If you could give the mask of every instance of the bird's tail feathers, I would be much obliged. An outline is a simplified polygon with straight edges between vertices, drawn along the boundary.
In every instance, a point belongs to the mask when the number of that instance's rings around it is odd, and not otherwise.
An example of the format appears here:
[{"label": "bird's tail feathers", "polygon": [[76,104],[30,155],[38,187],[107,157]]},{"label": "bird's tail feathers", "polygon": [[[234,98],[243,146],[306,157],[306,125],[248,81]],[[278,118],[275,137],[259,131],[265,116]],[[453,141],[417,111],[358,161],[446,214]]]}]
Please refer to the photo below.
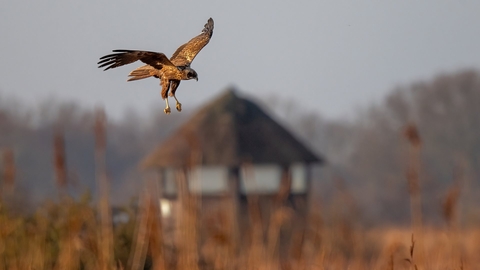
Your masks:
[{"label": "bird's tail feathers", "polygon": [[146,65],[138,68],[129,73],[129,77],[127,81],[131,81],[138,80],[150,77],[156,75],[155,72],[154,68],[153,68],[150,66]]}]

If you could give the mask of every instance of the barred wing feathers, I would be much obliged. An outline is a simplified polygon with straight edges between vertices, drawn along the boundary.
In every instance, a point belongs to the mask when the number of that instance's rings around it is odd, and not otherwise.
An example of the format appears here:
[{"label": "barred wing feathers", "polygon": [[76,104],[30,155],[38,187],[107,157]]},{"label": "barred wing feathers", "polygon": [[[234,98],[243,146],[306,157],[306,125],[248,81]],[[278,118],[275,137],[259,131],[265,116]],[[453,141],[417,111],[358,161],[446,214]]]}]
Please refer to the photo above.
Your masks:
[{"label": "barred wing feathers", "polygon": [[209,18],[202,31],[199,35],[193,38],[188,42],[180,46],[175,52],[170,59],[172,63],[176,66],[190,66],[190,64],[201,50],[204,47],[208,44],[213,34],[214,22],[212,18]]}]

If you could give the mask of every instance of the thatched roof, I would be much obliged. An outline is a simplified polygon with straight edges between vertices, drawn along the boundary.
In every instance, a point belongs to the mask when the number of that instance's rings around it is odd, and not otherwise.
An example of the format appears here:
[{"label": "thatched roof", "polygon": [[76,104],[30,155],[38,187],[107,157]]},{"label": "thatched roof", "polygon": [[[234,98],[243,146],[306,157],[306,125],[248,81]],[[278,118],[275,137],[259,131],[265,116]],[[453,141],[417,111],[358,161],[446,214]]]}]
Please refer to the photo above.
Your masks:
[{"label": "thatched roof", "polygon": [[175,167],[188,166],[195,155],[195,161],[204,165],[238,166],[246,162],[254,164],[261,164],[272,163],[285,165],[300,162],[308,163],[321,162],[321,160],[284,128],[269,116],[257,105],[248,99],[239,97],[235,90],[229,89],[216,99],[202,108],[197,112],[171,136],[162,143],[159,147],[146,157],[142,163],[142,168]]}]

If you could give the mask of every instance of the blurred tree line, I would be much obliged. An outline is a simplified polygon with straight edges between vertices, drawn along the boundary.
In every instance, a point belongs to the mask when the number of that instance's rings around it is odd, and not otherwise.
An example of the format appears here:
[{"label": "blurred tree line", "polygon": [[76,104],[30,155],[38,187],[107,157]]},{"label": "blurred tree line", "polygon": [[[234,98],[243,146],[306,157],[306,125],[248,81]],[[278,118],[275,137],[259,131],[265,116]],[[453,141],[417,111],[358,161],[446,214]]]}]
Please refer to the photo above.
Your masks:
[{"label": "blurred tree line", "polygon": [[420,181],[422,193],[423,213],[427,221],[438,223],[442,215],[442,207],[451,188],[458,187],[460,192],[458,206],[461,219],[468,224],[479,222],[480,187],[480,73],[473,70],[466,70],[452,74],[442,74],[430,81],[423,81],[396,88],[380,103],[358,111],[354,118],[341,120],[327,120],[313,112],[302,111],[302,106],[291,100],[270,99],[269,104],[294,131],[305,141],[326,157],[328,163],[319,179],[317,190],[326,201],[335,194],[332,192],[338,179],[342,180],[361,208],[363,217],[367,221],[377,221],[408,224],[410,214],[407,178],[408,144],[402,132],[408,124],[414,124],[418,129],[422,143],[420,167]]},{"label": "blurred tree line", "polygon": [[[274,117],[286,125],[304,141],[327,159],[327,164],[319,173],[315,188],[324,203],[332,200],[339,182],[348,190],[360,208],[364,221],[409,222],[409,198],[406,179],[408,155],[407,141],[402,135],[403,128],[411,122],[417,126],[422,141],[420,178],[424,211],[427,220],[438,222],[441,216],[441,206],[450,187],[460,186],[460,212],[462,220],[469,222],[479,219],[480,213],[474,207],[480,205],[480,197],[475,195],[480,189],[480,74],[472,69],[456,73],[440,75],[430,81],[423,81],[396,88],[382,102],[360,110],[350,119],[325,119],[315,111],[307,111],[296,101],[275,96],[262,99],[265,105],[274,113]],[[94,140],[93,135],[94,111],[83,108],[75,102],[44,101],[34,108],[27,108],[14,99],[0,96],[0,149],[13,149],[17,168],[16,179],[16,193],[33,201],[41,199],[55,192],[52,162],[53,134],[57,129],[63,131],[65,136],[67,167],[70,192],[79,193],[95,187],[94,172]],[[153,109],[150,118],[141,117],[131,108],[120,120],[109,119],[108,124],[107,166],[112,185],[113,202],[121,203],[135,194],[139,187],[141,177],[137,169],[139,160],[188,118],[192,111],[167,116],[159,109]]]},{"label": "blurred tree line", "polygon": [[[32,204],[56,194],[53,159],[54,145],[54,133],[59,132],[64,134],[66,163],[68,183],[67,188],[68,192],[75,197],[89,190],[95,191],[96,186],[95,177],[94,150],[94,132],[95,110],[83,108],[77,102],[67,102],[50,99],[42,101],[34,108],[26,106],[14,98],[7,98],[0,96],[0,152],[5,152],[13,150],[16,166],[14,198],[18,209],[23,203],[25,209]],[[108,175],[112,188],[112,199],[114,203],[125,203],[141,188],[141,175],[137,169],[139,161],[160,141],[166,137],[182,120],[188,114],[176,114],[168,117],[159,109],[153,109],[148,120],[141,117],[132,109],[126,111],[124,115],[120,120],[108,119],[107,134],[107,161]],[[0,186],[5,185],[0,173]]]}]

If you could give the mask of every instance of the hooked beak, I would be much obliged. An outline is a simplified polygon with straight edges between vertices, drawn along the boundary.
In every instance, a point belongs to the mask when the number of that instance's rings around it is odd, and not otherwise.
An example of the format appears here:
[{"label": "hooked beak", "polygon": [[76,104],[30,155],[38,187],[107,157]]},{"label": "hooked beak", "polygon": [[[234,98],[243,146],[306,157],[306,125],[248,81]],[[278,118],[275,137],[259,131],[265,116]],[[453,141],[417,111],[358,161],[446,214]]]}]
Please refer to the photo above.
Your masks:
[{"label": "hooked beak", "polygon": [[195,80],[198,81],[198,77],[195,77]]}]

